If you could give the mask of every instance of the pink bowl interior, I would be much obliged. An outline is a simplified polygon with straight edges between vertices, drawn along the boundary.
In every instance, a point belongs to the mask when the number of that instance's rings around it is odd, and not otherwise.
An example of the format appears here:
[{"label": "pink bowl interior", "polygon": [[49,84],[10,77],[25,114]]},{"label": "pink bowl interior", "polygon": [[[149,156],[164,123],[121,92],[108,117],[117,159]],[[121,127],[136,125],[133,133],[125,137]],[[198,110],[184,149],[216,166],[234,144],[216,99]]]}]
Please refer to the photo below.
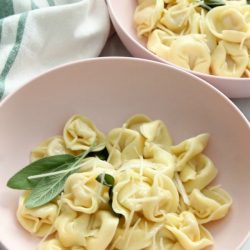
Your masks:
[{"label": "pink bowl interior", "polygon": [[106,132],[110,129],[121,125],[127,117],[136,113],[145,113],[153,119],[162,119],[167,124],[175,143],[203,132],[211,133],[211,138],[206,152],[215,163],[220,172],[215,182],[220,184],[231,193],[234,203],[229,215],[224,219],[208,226],[216,240],[214,250],[232,250],[240,246],[250,230],[250,191],[250,184],[249,180],[250,172],[249,163],[250,131],[249,124],[237,108],[222,94],[205,82],[192,75],[165,65],[144,60],[124,58],[103,58],[76,63],[56,69],[33,80],[0,104],[0,164],[1,168],[0,183],[0,213],[1,217],[0,242],[4,243],[9,250],[23,249],[28,250],[34,249],[38,241],[22,229],[17,222],[15,215],[19,193],[20,192],[6,188],[6,181],[16,172],[28,162],[30,150],[43,140],[50,136],[62,133],[62,126],[69,117],[76,113],[83,114],[93,120],[97,127]]},{"label": "pink bowl interior", "polygon": [[[150,52],[146,47],[146,40],[144,39],[138,38],[133,21],[133,16],[137,1],[135,0],[118,1],[116,0],[107,0],[112,21],[117,32],[122,41],[131,54],[136,57],[148,59],[160,62],[169,64],[175,67],[179,67],[164,60]],[[205,80],[214,86],[226,95],[231,98],[239,98],[250,97],[250,78],[236,78],[218,77],[195,72],[186,70],[192,73]]]}]

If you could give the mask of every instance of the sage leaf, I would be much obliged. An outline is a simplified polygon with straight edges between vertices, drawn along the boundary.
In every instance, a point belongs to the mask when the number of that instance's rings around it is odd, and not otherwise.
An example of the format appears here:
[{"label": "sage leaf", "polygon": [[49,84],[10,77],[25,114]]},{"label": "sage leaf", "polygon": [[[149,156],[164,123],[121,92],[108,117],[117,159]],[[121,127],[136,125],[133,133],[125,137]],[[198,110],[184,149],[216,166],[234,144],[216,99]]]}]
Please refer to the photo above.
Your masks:
[{"label": "sage leaf", "polygon": [[73,162],[77,159],[74,155],[66,154],[62,154],[64,155],[59,155],[51,156],[44,158],[38,160],[28,165],[15,174],[13,177],[11,177],[7,183],[7,186],[11,188],[16,189],[29,190],[34,188],[40,180],[40,179],[29,180],[28,177],[34,175],[43,174],[49,172],[50,172],[55,169],[62,165]]},{"label": "sage leaf", "polygon": [[89,155],[89,157],[97,157],[102,160],[107,160],[109,155],[108,153],[108,149],[107,151],[106,146],[103,150],[96,152],[91,152]]},{"label": "sage leaf", "polygon": [[206,10],[208,11],[212,9],[213,8],[220,6],[224,6],[225,4],[226,3],[222,0],[204,0],[200,3],[200,7],[201,7]]},{"label": "sage leaf", "polygon": [[212,8],[204,3],[201,3],[200,6],[201,7],[206,10],[208,11],[212,9]]},{"label": "sage leaf", "polygon": [[[41,206],[47,203],[52,200],[56,197],[62,192],[64,188],[64,184],[69,175],[73,173],[78,171],[78,169],[82,167],[83,159],[86,158],[92,151],[92,156],[96,155],[101,151],[105,150],[105,144],[101,145],[93,145],[87,150],[77,156],[72,155],[68,154],[51,156],[43,158],[28,165],[17,173],[12,177],[11,177],[7,183],[7,186],[15,189],[32,190],[29,196],[24,203],[27,208],[33,208]],[[110,183],[110,177],[107,178],[107,183]],[[98,148],[99,151],[93,152]],[[101,152],[105,154],[105,152]]]},{"label": "sage leaf", "polygon": [[[79,166],[79,165],[86,156],[90,153],[93,148],[94,147],[90,147],[89,149],[82,154],[76,157],[74,161],[72,162],[63,164],[55,169],[52,173],[50,171],[51,176],[42,177],[35,187],[31,192],[29,196],[26,200],[24,205],[28,208],[34,208],[39,207],[47,203],[52,200],[56,197],[63,191],[65,182],[70,175],[78,170]],[[63,173],[59,172],[62,171]]]},{"label": "sage leaf", "polygon": [[58,175],[56,175],[48,177],[41,179],[37,185],[31,192],[29,196],[26,200],[25,203],[25,207],[28,208],[34,208],[39,207],[47,203],[52,200],[56,197],[62,192],[64,188],[64,184],[69,175],[73,173],[71,172],[67,172],[69,173]]},{"label": "sage leaf", "polygon": [[113,201],[113,188],[115,187],[110,187],[109,192],[109,202],[108,202],[113,214],[117,217],[121,218],[123,215],[116,212],[114,210],[112,205]]},{"label": "sage leaf", "polygon": [[211,7],[216,7],[225,5],[225,2],[222,0],[204,0],[204,3],[207,5]]},{"label": "sage leaf", "polygon": [[82,159],[86,157],[90,152],[95,151],[97,146],[98,147],[102,146],[101,149],[102,151],[98,152],[93,152],[93,156],[100,154],[107,154],[104,152],[102,152],[105,145],[104,146],[100,145],[96,146],[92,146],[87,150],[83,153],[77,156],[72,155],[70,154],[66,154],[50,156],[40,159],[28,165],[15,174],[13,177],[11,177],[7,183],[7,186],[14,189],[29,190],[35,188],[35,187],[41,179],[42,178],[37,178],[31,179],[27,178],[31,176],[41,175],[53,172],[57,167],[64,166],[66,170],[68,162],[69,163],[73,163],[77,161],[81,158]]},{"label": "sage leaf", "polygon": [[106,186],[109,187],[109,192],[108,190],[109,195],[109,199],[108,203],[111,209],[112,213],[116,216],[120,218],[121,216],[122,218],[122,214],[116,213],[113,208],[112,206],[113,200],[113,189],[115,184],[115,180],[114,177],[108,174],[104,173],[101,174],[96,177],[96,179],[97,181]]},{"label": "sage leaf", "polygon": [[114,177],[108,174],[104,173],[101,174],[96,177],[96,179],[97,181],[104,185],[108,187],[113,187],[115,182]]}]

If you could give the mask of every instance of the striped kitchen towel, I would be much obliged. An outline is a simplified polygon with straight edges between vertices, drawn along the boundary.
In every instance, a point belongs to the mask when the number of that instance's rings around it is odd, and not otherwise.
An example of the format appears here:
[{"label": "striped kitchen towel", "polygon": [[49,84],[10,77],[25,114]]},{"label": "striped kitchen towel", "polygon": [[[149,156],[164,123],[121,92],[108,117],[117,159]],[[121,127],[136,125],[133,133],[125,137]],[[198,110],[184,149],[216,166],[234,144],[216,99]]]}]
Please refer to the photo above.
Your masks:
[{"label": "striped kitchen towel", "polygon": [[56,66],[76,60],[98,56],[102,49],[105,43],[109,33],[110,23],[105,0],[0,0],[0,99],[7,95],[32,78]]}]

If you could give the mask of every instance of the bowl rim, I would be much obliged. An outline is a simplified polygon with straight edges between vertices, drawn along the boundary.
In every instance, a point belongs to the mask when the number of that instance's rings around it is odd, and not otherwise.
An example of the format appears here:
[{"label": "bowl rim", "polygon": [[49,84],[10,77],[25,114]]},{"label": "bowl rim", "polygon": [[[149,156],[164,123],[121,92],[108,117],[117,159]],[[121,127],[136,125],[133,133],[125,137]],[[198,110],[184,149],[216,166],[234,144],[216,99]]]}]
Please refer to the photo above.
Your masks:
[{"label": "bowl rim", "polygon": [[[115,57],[100,57],[87,59],[79,60],[72,62],[63,64],[59,66],[53,68],[43,73],[42,73],[28,81],[6,97],[0,102],[0,110],[12,100],[20,91],[24,90],[33,84],[36,84],[40,78],[51,73],[62,70],[68,67],[73,67],[80,64],[89,63],[101,62],[105,63],[105,61],[116,61],[116,63],[123,62],[133,62],[150,64],[156,66],[164,68],[168,68],[172,70],[177,71],[183,75],[187,75],[197,81],[208,89],[214,92],[229,105],[233,108],[234,112],[237,112],[242,122],[250,129],[250,123],[238,107],[224,94],[204,80],[193,74],[182,69],[179,69],[168,64],[145,59],[129,57]],[[240,250],[244,245],[250,237],[250,230],[245,237],[244,237],[239,245],[235,250]]]},{"label": "bowl rim", "polygon": [[[233,107],[233,108],[240,116],[248,126],[250,129],[250,122],[239,108],[223,93],[215,87],[207,82],[207,81],[181,68],[178,68],[172,65],[160,62],[147,59],[131,57],[115,56],[111,56],[109,57],[98,57],[94,58],[82,59],[71,62],[66,63],[52,68],[34,77],[26,82],[21,86],[20,86],[14,91],[4,98],[0,103],[0,109],[13,98],[14,98],[16,94],[26,88],[40,78],[46,75],[68,67],[73,67],[76,65],[86,63],[90,63],[110,61],[118,61],[116,62],[123,61],[131,62],[146,63],[151,64],[157,66],[169,68],[172,70],[180,72],[181,74],[185,74],[202,84],[212,91],[216,92],[216,94],[220,96],[223,100]],[[250,236],[250,231],[249,234]]]},{"label": "bowl rim", "polygon": [[112,3],[113,0],[106,0],[111,17],[112,17],[112,15],[116,22],[119,27],[128,38],[134,43],[144,52],[155,60],[162,63],[167,64],[173,67],[175,67],[179,69],[183,69],[188,72],[195,75],[199,76],[204,79],[205,78],[211,78],[211,80],[216,79],[216,80],[229,81],[233,82],[234,81],[248,82],[248,80],[250,85],[250,78],[236,77],[230,77],[216,76],[211,74],[207,74],[195,71],[188,69],[183,68],[167,60],[165,60],[155,54],[145,47],[140,43],[129,33],[127,31],[121,24],[119,20],[120,20],[115,13]]}]

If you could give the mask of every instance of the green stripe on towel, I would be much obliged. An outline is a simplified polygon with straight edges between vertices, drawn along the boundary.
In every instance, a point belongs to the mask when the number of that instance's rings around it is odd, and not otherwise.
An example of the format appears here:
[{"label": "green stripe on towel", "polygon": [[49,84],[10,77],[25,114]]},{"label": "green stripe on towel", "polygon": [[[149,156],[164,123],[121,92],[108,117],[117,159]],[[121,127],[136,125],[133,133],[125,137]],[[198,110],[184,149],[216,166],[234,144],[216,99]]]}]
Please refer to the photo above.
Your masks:
[{"label": "green stripe on towel", "polygon": [[24,13],[20,15],[20,16],[17,29],[16,40],[14,45],[10,52],[6,62],[2,71],[0,75],[0,99],[1,99],[4,93],[5,88],[4,83],[7,76],[16,58],[21,45],[22,40],[25,28],[25,24],[27,19],[28,13]]},{"label": "green stripe on towel", "polygon": [[1,44],[2,31],[3,19],[1,19],[0,22],[0,42]]},{"label": "green stripe on towel", "polygon": [[33,0],[31,0],[31,6],[32,10],[40,8],[35,4],[35,2]]},{"label": "green stripe on towel", "polygon": [[3,18],[14,14],[14,8],[12,0],[1,0],[0,13],[0,19],[2,19]]},{"label": "green stripe on towel", "polygon": [[55,6],[55,4],[54,0],[47,0],[47,1],[50,7],[51,6]]}]

